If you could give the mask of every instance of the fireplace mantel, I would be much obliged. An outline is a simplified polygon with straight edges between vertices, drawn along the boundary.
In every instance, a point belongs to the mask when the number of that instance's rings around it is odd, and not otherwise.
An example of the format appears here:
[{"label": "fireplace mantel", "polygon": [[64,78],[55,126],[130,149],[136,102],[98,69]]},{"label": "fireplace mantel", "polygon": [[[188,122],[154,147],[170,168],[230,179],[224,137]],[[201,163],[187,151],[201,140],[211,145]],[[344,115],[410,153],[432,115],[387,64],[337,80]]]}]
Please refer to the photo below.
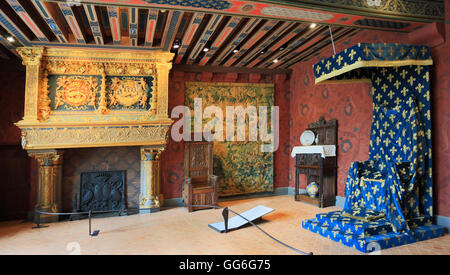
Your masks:
[{"label": "fireplace mantel", "polygon": [[141,157],[141,193],[140,204],[142,208],[147,207],[159,208],[162,199],[159,190],[159,156],[166,146],[169,127],[173,122],[168,115],[168,82],[169,72],[172,67],[173,53],[160,51],[128,51],[85,49],[73,49],[38,47],[25,47],[17,49],[26,67],[24,118],[15,124],[21,129],[23,148],[39,161],[39,182],[38,207],[49,212],[56,212],[60,210],[61,169],[63,149],[72,148],[126,146],[141,146],[141,152],[151,152],[151,157]]}]

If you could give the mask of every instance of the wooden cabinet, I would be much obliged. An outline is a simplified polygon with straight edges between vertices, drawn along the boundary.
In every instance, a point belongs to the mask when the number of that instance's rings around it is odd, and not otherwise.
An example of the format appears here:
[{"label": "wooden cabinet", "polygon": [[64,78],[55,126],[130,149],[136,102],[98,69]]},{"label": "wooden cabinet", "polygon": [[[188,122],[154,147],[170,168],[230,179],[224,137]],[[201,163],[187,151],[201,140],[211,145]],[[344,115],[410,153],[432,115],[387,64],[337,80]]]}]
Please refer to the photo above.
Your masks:
[{"label": "wooden cabinet", "polygon": [[[313,204],[321,208],[335,205],[336,197],[337,173],[337,156],[328,156],[324,157],[319,153],[300,153],[295,155],[296,160],[295,191],[295,200]],[[337,141],[337,120],[324,121],[321,117],[318,121],[310,124],[308,130],[313,131],[318,139],[317,145],[334,145],[336,149]],[[314,182],[318,183],[319,187],[319,194],[315,197],[310,197],[308,194],[300,193],[299,182],[299,178],[300,174],[306,174],[307,184]]]},{"label": "wooden cabinet", "polygon": [[191,205],[217,205],[218,199],[218,183],[217,176],[213,176],[213,142],[201,141],[192,141],[188,142],[185,142],[185,158],[184,162],[185,172],[185,181],[183,191],[183,196],[186,206],[191,213],[194,210],[208,208],[210,207],[195,207]]}]

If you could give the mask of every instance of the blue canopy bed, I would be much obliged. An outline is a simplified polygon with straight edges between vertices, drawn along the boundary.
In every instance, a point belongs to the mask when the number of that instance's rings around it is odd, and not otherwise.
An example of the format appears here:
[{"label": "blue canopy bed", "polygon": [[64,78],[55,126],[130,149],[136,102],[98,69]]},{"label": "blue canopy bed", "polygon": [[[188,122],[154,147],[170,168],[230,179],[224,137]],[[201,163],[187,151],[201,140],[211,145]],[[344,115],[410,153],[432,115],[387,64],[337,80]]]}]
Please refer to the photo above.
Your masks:
[{"label": "blue canopy bed", "polygon": [[345,192],[346,198],[344,210],[315,215],[315,219],[302,220],[302,227],[313,232],[364,252],[369,252],[375,249],[383,249],[441,236],[445,233],[443,228],[432,224],[433,212],[431,113],[430,106],[430,66],[432,62],[430,49],[426,46],[414,45],[372,43],[360,43],[319,62],[313,66],[316,83],[340,83],[360,81],[371,81],[373,88],[373,119],[371,127],[369,157],[367,161],[353,162],[349,169]]}]

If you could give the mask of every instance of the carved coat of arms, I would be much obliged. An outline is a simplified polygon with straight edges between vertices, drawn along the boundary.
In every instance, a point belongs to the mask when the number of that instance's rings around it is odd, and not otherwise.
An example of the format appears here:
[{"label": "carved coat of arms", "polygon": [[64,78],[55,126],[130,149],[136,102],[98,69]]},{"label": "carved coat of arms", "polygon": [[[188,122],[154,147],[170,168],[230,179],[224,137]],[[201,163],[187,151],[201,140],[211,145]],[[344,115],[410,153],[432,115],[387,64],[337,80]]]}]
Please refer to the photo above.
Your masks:
[{"label": "carved coat of arms", "polygon": [[120,79],[116,77],[112,79],[110,99],[110,106],[115,106],[113,105],[119,104],[123,106],[130,107],[138,103],[142,108],[147,108],[147,102],[148,96],[147,92],[148,90],[148,86],[144,78],[136,79]]},{"label": "carved coat of arms", "polygon": [[78,108],[87,105],[95,107],[96,95],[98,84],[97,79],[93,77],[89,77],[73,76],[71,77],[63,76],[58,78],[57,85],[55,103],[55,108],[66,104],[72,107]]}]

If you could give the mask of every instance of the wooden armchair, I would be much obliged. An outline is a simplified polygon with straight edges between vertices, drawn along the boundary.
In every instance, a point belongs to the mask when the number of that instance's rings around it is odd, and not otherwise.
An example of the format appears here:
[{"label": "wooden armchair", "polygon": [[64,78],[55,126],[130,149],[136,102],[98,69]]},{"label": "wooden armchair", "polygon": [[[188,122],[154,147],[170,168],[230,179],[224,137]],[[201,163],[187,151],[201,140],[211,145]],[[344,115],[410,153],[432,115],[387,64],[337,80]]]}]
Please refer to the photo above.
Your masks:
[{"label": "wooden armchair", "polygon": [[185,181],[183,191],[183,196],[185,204],[189,212],[199,209],[211,208],[209,207],[194,207],[191,205],[217,205],[218,199],[218,177],[213,174],[213,142],[201,141],[191,141],[189,142],[185,142],[185,159],[184,163],[185,171]]}]

